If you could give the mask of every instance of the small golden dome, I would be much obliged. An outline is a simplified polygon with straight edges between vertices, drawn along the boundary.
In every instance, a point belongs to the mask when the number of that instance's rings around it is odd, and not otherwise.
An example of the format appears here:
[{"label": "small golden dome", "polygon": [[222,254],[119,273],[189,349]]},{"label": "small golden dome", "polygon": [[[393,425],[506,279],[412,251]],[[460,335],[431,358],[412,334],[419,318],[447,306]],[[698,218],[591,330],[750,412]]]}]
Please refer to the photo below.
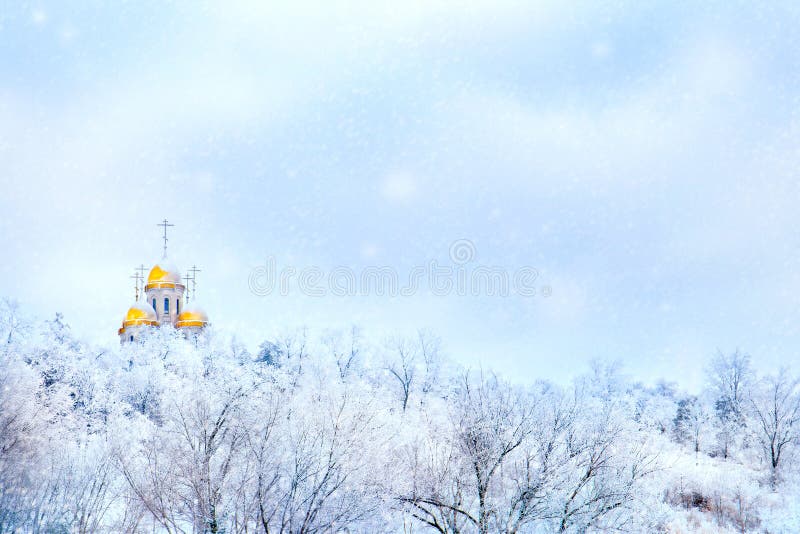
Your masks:
[{"label": "small golden dome", "polygon": [[160,264],[156,264],[149,272],[146,285],[144,290],[148,290],[151,288],[174,288],[182,285],[180,272],[173,265]]},{"label": "small golden dome", "polygon": [[156,314],[152,307],[147,303],[137,302],[129,308],[123,321],[122,326],[119,330],[120,334],[127,328],[133,326],[138,326],[142,325],[155,326],[159,324],[157,320]]},{"label": "small golden dome", "polygon": [[185,310],[178,315],[177,320],[175,324],[176,328],[189,327],[205,327],[208,323],[208,317],[205,312],[197,308],[193,308]]}]

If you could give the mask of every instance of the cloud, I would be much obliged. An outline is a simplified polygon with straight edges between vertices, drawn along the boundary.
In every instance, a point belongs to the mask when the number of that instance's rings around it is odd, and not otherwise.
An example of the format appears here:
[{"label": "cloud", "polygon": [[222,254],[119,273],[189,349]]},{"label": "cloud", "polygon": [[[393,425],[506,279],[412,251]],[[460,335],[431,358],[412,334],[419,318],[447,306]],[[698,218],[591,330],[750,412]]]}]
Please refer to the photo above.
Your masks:
[{"label": "cloud", "polygon": [[[686,162],[697,163],[696,156],[709,157],[727,140],[719,136],[719,125],[725,121],[747,119],[746,110],[731,109],[731,101],[721,96],[742,99],[753,96],[753,77],[748,56],[734,43],[716,40],[692,43],[664,64],[656,77],[644,76],[614,86],[613,90],[598,87],[583,101],[555,98],[542,101],[520,93],[497,92],[483,88],[469,88],[442,106],[445,115],[439,120],[448,126],[434,145],[445,146],[471,160],[480,168],[494,167],[493,180],[505,180],[522,187],[537,187],[547,183],[562,184],[566,178],[585,184],[623,185],[660,180],[686,180],[679,174]],[[728,132],[728,139],[739,136],[741,132]]]},{"label": "cloud", "polygon": [[[436,302],[453,313],[431,313],[432,327],[456,338],[471,324],[471,336],[490,347],[498,337],[510,348],[506,360],[522,365],[532,345],[559,351],[575,325],[597,332],[591,350],[628,342],[631,352],[649,343],[657,354],[673,332],[647,315],[669,296],[677,308],[710,317],[721,294],[742,289],[741,271],[769,296],[747,293],[747,302],[724,301],[741,325],[749,319],[747,310],[769,308],[780,324],[800,324],[793,302],[792,228],[796,227],[797,128],[789,124],[798,87],[785,57],[793,42],[769,28],[770,40],[759,40],[779,14],[767,11],[754,18],[716,5],[708,16],[687,8],[648,8],[625,2],[608,7],[549,2],[271,3],[252,1],[189,7],[78,8],[43,4],[42,15],[50,34],[63,27],[75,35],[68,46],[38,30],[29,5],[18,17],[0,15],[4,38],[14,46],[0,73],[0,163],[4,174],[0,247],[38,270],[19,274],[9,262],[4,293],[26,288],[48,314],[60,308],[88,331],[113,330],[130,296],[126,265],[158,250],[157,220],[176,217],[188,257],[205,260],[210,314],[244,322],[284,317],[281,301],[251,303],[243,293],[249,254],[295,252],[310,263],[351,250],[388,264],[437,253],[458,236],[475,238],[497,263],[528,263],[547,270],[553,297],[524,303],[536,310],[518,315],[554,327],[531,341],[522,331],[533,326],[502,319],[519,311],[513,302],[494,303],[496,320],[463,301]],[[377,302],[384,324],[419,321],[413,303],[405,302],[402,314]],[[613,313],[645,339],[638,345],[606,333]],[[317,317],[334,316],[337,303],[314,301]],[[101,302],[83,297],[85,287],[109,287]],[[300,302],[290,315],[306,319],[307,302]],[[698,354],[715,336],[711,333],[692,350]],[[219,311],[213,311],[213,287],[219,288]],[[356,301],[347,312],[355,315],[364,307]],[[65,272],[71,284],[56,284]],[[582,339],[571,335],[576,352]]]},{"label": "cloud", "polygon": [[42,8],[37,8],[32,11],[31,18],[35,25],[40,26],[46,24],[47,20],[47,14]]},{"label": "cloud", "polygon": [[392,172],[384,178],[381,184],[381,193],[384,198],[390,202],[401,203],[408,202],[416,196],[417,192],[417,180],[413,175],[407,172]]}]

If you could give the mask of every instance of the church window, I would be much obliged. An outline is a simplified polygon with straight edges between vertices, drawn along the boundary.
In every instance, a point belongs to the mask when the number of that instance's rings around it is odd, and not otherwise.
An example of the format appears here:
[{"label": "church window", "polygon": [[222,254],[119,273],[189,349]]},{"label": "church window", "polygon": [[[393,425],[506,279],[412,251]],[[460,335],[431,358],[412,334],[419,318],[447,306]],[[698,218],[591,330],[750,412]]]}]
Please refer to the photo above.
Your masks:
[{"label": "church window", "polygon": [[168,298],[164,298],[164,312],[165,314],[169,314],[169,300]]},{"label": "church window", "polygon": [[180,299],[176,301],[176,313],[179,314],[180,314],[181,303]]}]

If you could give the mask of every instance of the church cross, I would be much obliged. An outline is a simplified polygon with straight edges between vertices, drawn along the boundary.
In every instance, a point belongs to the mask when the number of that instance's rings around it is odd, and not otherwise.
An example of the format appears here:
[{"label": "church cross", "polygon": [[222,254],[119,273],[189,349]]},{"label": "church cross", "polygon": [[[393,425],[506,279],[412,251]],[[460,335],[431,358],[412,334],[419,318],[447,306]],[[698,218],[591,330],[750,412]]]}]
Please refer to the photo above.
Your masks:
[{"label": "church cross", "polygon": [[197,269],[196,265],[193,265],[191,269],[187,269],[187,271],[192,273],[191,282],[192,280],[192,293],[196,293],[196,273],[202,271],[199,269]]},{"label": "church cross", "polygon": [[163,234],[164,246],[163,259],[166,259],[167,255],[167,244],[168,240],[167,235],[167,228],[175,225],[168,223],[167,219],[164,219],[163,222],[159,223],[157,226],[163,227]]},{"label": "church cross", "polygon": [[135,268],[135,271],[137,271],[139,275],[141,280],[143,281],[147,278],[145,278],[145,273],[148,269],[142,264],[140,264],[140,266]]},{"label": "church cross", "polygon": [[139,302],[139,295],[140,281],[143,281],[143,278],[139,272],[136,272],[135,275],[129,277],[135,280],[135,302]]},{"label": "church cross", "polygon": [[187,274],[183,277],[185,281],[186,301],[188,305],[190,298],[190,291],[188,286],[189,282],[189,281],[193,279]]}]

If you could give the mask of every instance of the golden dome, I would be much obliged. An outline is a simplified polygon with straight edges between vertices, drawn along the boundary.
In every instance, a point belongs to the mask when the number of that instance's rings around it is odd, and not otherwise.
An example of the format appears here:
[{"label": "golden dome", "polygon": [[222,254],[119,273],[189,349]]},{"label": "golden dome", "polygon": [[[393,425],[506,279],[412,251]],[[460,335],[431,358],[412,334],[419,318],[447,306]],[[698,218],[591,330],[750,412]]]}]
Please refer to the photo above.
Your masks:
[{"label": "golden dome", "polygon": [[155,326],[159,324],[157,320],[156,314],[152,307],[146,303],[137,302],[129,308],[123,321],[122,326],[119,330],[120,334],[127,328],[133,326],[138,326],[142,325]]},{"label": "golden dome", "polygon": [[177,286],[181,286],[181,276],[178,270],[173,265],[160,264],[156,264],[150,271],[148,275],[147,282],[145,286],[146,291],[152,288],[174,288]]},{"label": "golden dome", "polygon": [[197,308],[193,308],[185,310],[178,315],[177,320],[175,324],[176,328],[189,327],[205,327],[208,323],[208,317],[205,312]]}]

